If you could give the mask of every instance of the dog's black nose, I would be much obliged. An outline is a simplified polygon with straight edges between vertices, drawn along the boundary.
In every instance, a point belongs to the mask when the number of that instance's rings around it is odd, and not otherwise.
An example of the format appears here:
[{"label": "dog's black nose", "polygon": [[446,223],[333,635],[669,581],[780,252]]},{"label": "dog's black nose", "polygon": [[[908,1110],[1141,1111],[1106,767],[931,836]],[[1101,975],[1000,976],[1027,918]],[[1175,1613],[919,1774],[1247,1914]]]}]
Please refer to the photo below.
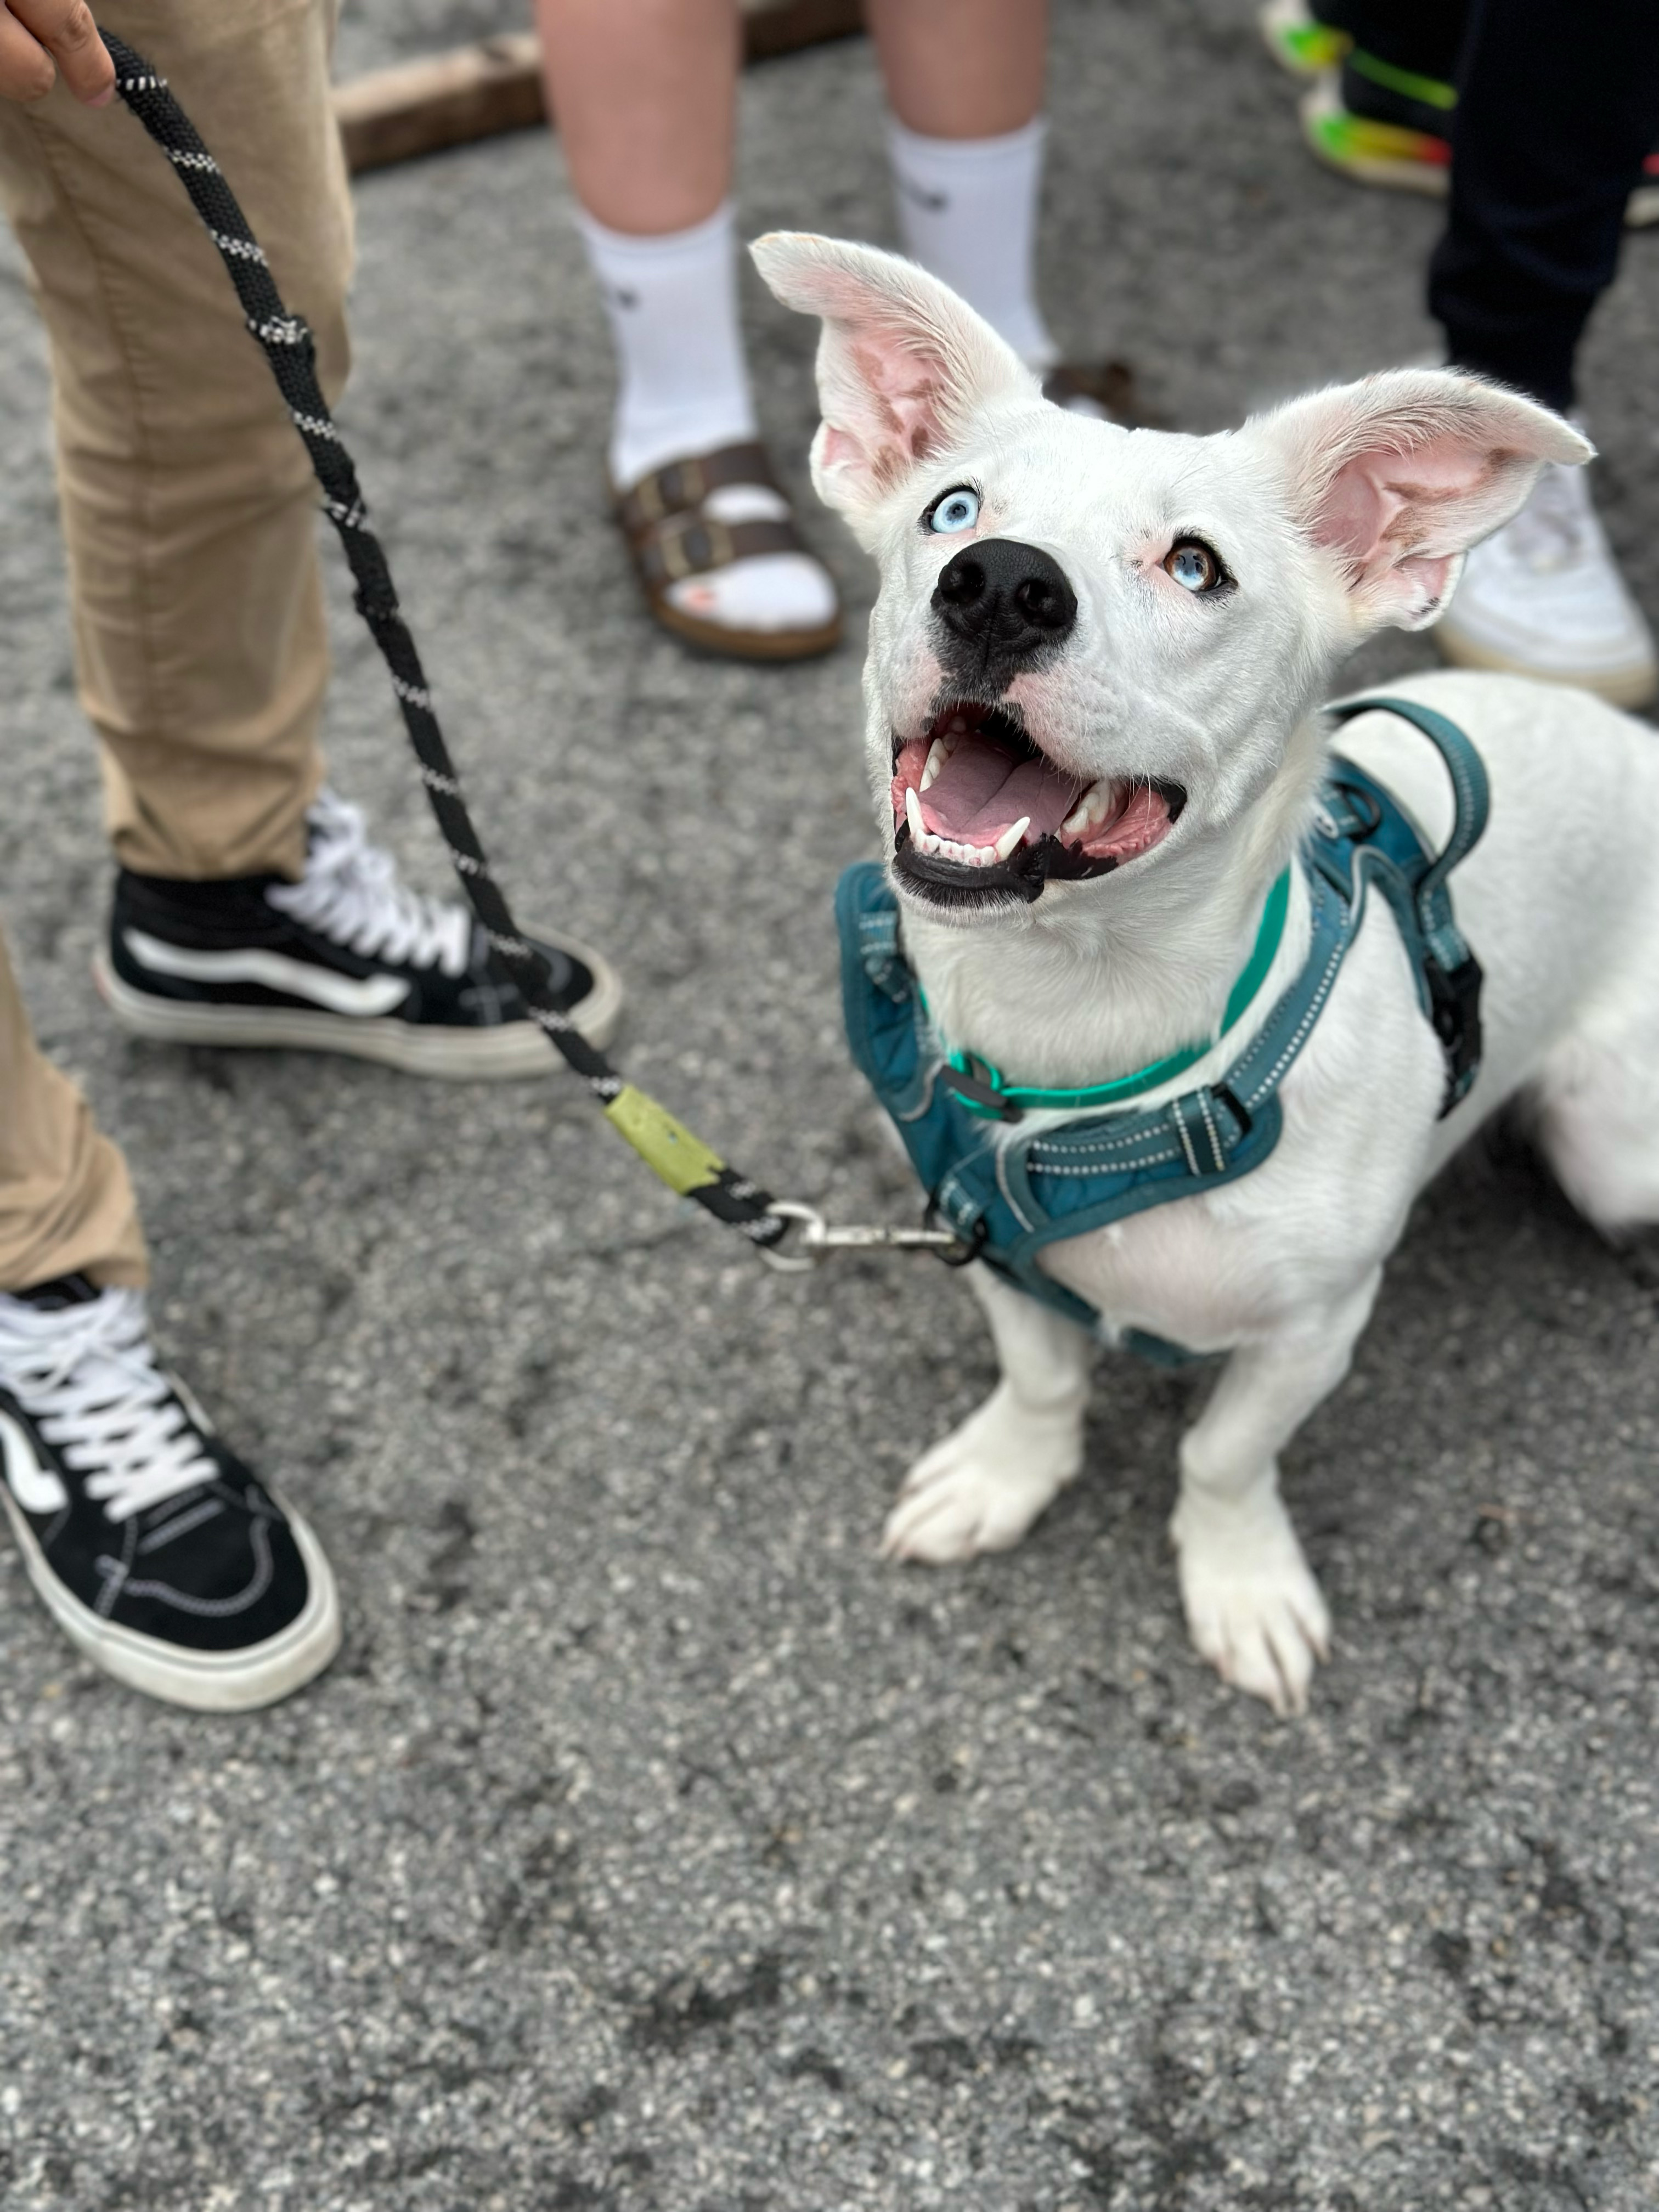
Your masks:
[{"label": "dog's black nose", "polygon": [[931,604],[944,634],[942,658],[959,674],[1000,678],[1003,685],[1047,647],[1058,644],[1075,625],[1077,598],[1058,563],[1038,548],[1018,541],[993,538],[964,546],[940,571]]}]

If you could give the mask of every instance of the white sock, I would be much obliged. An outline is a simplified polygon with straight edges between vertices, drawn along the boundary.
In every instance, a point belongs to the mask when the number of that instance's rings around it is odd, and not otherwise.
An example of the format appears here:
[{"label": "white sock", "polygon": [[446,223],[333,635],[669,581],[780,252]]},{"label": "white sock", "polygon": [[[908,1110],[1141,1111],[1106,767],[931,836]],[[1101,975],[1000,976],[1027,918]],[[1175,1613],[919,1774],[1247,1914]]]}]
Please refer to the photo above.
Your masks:
[{"label": "white sock", "polygon": [[[750,440],[757,434],[738,319],[734,219],[729,203],[702,223],[678,233],[643,237],[612,232],[580,209],[577,220],[604,296],[618,361],[619,391],[608,454],[612,480],[623,490],[666,463]],[[834,585],[821,563],[803,552],[754,555],[723,568],[672,583],[665,596],[686,613],[727,629],[769,633],[817,630],[833,621],[837,608]],[[708,494],[703,510],[720,522],[788,519],[788,502],[768,486],[727,485]]]},{"label": "white sock", "polygon": [[975,141],[923,137],[889,118],[889,143],[901,234],[907,252],[956,291],[987,319],[1030,367],[1041,371],[1052,366],[1059,355],[1035,300],[1033,266],[1045,123],[1041,116],[1017,131]]},{"label": "white sock", "polygon": [[738,319],[733,210],[726,203],[708,220],[686,230],[641,237],[611,231],[579,209],[577,221],[604,297],[617,357],[620,388],[608,454],[613,481],[623,489],[665,463],[753,438],[756,426]]}]

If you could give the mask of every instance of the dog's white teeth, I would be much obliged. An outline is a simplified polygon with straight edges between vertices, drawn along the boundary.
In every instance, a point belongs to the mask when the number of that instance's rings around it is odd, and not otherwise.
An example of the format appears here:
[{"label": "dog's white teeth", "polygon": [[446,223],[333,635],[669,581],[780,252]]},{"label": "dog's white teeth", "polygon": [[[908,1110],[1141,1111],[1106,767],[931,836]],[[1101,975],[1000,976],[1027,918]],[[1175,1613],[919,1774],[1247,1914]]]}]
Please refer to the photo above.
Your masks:
[{"label": "dog's white teeth", "polygon": [[935,737],[930,748],[921,779],[920,788],[925,793],[935,780],[947,760],[953,748],[943,737]]},{"label": "dog's white teeth", "polygon": [[920,807],[918,794],[915,787],[907,787],[905,799],[907,820],[913,841],[920,848],[927,838]]},{"label": "dog's white teeth", "polygon": [[1097,781],[1091,786],[1060,826],[1063,834],[1081,835],[1105,818],[1112,803],[1113,787],[1109,781]]},{"label": "dog's white teeth", "polygon": [[1030,827],[1030,817],[1022,818],[1009,828],[996,842],[992,851],[992,860],[995,863],[1006,862],[1022,841],[1025,832]]}]

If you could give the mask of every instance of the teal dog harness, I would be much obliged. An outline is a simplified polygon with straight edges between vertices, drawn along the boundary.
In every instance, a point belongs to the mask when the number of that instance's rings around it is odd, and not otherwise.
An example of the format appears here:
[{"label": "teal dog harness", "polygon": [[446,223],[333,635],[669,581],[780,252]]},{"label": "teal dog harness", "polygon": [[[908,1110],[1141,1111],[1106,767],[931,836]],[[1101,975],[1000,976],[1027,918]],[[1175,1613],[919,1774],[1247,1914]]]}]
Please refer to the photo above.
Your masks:
[{"label": "teal dog harness", "polygon": [[[1299,858],[1310,895],[1311,933],[1307,960],[1257,1033],[1221,1077],[1146,1109],[1118,1107],[1030,1134],[1017,1127],[1029,1106],[1078,1105],[1169,1079],[1211,1048],[1200,1048],[1092,1092],[1042,1092],[1012,1086],[986,1064],[941,1052],[917,982],[898,945],[898,908],[884,866],[869,861],[847,870],[836,890],[845,1018],[853,1055],[896,1126],[937,1218],[1003,1279],[1091,1329],[1100,1316],[1038,1267],[1042,1249],[1151,1207],[1217,1188],[1252,1171],[1273,1152],[1283,1127],[1279,1087],[1317,1020],[1361,924],[1369,886],[1387,899],[1409,957],[1419,1005],[1441,1045],[1448,1069],[1443,1116],[1468,1095],[1480,1067],[1480,967],[1456,927],[1447,879],[1483,833],[1490,805],[1486,775],[1471,740],[1447,718],[1411,700],[1376,696],[1330,709],[1340,721],[1376,708],[1402,716],[1434,743],[1447,763],[1455,794],[1454,830],[1436,855],[1386,787],[1353,761],[1334,755],[1313,830]],[[1286,877],[1273,888],[1253,960],[1230,1001],[1223,1034],[1259,985],[1282,926]],[[1146,1356],[1171,1364],[1191,1355],[1137,1331],[1124,1340]]]}]

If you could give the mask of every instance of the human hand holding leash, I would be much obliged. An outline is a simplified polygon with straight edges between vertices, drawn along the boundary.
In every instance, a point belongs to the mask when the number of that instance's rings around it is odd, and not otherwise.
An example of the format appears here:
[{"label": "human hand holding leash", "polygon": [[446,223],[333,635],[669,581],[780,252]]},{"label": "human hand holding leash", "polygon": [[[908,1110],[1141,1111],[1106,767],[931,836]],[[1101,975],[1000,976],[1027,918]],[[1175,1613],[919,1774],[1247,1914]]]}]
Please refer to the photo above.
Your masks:
[{"label": "human hand holding leash", "polygon": [[0,97],[25,103],[39,100],[50,93],[59,75],[78,101],[93,107],[106,106],[114,95],[114,67],[85,0],[0,0]]}]

